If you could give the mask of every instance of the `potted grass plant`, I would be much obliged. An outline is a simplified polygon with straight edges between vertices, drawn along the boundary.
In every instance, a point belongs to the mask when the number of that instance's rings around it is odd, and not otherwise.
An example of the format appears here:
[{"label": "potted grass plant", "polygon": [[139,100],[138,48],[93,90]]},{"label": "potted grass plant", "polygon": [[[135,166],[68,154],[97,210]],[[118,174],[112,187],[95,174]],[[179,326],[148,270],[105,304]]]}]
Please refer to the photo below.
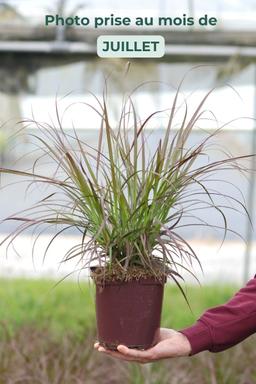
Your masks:
[{"label": "potted grass plant", "polygon": [[[31,171],[1,168],[1,172],[28,178],[29,182],[46,184],[53,188],[44,198],[22,213],[10,216],[5,220],[17,220],[18,227],[5,238],[2,244],[10,243],[20,234],[29,228],[47,225],[61,226],[47,246],[46,251],[59,234],[72,227],[77,228],[81,234],[81,242],[73,246],[64,256],[63,260],[81,259],[84,268],[90,268],[90,274],[96,286],[96,306],[98,338],[101,345],[114,350],[121,343],[133,348],[145,349],[151,346],[160,323],[164,285],[167,279],[171,279],[177,284],[186,300],[186,295],[182,286],[182,271],[193,273],[193,261],[201,263],[190,245],[179,233],[180,222],[195,209],[211,208],[217,211],[223,221],[224,235],[229,230],[224,209],[214,201],[216,196],[226,198],[225,207],[236,204],[247,212],[245,206],[236,198],[221,192],[212,191],[207,184],[212,175],[223,170],[234,169],[240,172],[247,171],[242,161],[250,155],[233,157],[222,152],[222,158],[212,162],[207,155],[210,143],[222,129],[207,132],[198,144],[189,144],[191,132],[203,116],[203,107],[210,91],[189,115],[187,104],[183,103],[182,117],[175,128],[175,118],[180,106],[178,90],[173,100],[171,108],[163,113],[168,114],[165,129],[159,140],[149,148],[147,125],[162,112],[153,112],[142,121],[138,116],[131,94],[123,98],[119,119],[112,124],[106,93],[101,99],[95,98],[96,106],[90,106],[100,119],[97,147],[93,148],[86,141],[81,139],[75,129],[70,133],[64,130],[57,109],[57,125],[51,125],[29,120],[22,124],[37,126],[32,135],[42,151],[36,160]],[[39,160],[44,157],[49,158],[56,167],[52,175],[42,173],[37,169]],[[218,227],[214,224],[201,221],[200,225]]]}]

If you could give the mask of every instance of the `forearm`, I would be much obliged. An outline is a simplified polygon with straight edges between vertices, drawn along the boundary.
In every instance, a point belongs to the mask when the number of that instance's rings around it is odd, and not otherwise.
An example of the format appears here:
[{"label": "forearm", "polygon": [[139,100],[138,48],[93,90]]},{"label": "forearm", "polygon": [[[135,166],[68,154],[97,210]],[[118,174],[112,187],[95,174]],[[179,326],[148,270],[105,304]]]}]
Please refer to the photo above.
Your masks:
[{"label": "forearm", "polygon": [[226,304],[210,309],[203,314],[196,324],[180,331],[182,333],[187,337],[191,345],[192,351],[192,355],[200,352],[204,350],[208,350],[212,352],[218,352],[224,350],[233,346],[240,342],[255,332],[256,332],[256,278],[254,278],[243,288]]}]

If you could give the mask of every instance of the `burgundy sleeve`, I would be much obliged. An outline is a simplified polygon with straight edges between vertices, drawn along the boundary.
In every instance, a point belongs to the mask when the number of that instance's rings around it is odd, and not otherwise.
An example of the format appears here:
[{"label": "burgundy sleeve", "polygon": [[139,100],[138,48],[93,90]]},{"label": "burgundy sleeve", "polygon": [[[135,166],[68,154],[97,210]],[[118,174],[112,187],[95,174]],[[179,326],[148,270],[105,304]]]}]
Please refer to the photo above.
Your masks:
[{"label": "burgundy sleeve", "polygon": [[256,332],[256,275],[255,278],[249,281],[246,286],[236,293],[227,303],[208,310],[203,314],[193,326],[184,329],[180,331],[182,333],[187,337],[191,345],[192,351],[191,356],[204,350],[208,350],[212,352],[218,352],[230,348],[243,340],[255,332]]}]

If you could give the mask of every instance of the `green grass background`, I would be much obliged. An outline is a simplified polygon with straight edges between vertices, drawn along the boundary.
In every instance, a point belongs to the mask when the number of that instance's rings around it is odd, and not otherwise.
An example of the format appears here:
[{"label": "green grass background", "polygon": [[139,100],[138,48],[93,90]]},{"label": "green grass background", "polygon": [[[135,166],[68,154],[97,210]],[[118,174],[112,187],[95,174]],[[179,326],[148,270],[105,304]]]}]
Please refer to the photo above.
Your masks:
[{"label": "green grass background", "polygon": [[[89,284],[84,282],[64,281],[56,286],[56,282],[48,280],[0,279],[0,322],[12,332],[19,327],[30,325],[43,328],[47,328],[55,337],[61,337],[65,334],[72,334],[77,336],[78,338],[83,337],[86,331],[95,330],[94,288],[93,283]],[[177,288],[172,285],[167,285],[165,289],[165,293],[162,317],[162,326],[178,329],[192,324],[200,315],[205,309],[227,301],[238,288],[234,286],[219,285],[205,286],[187,286],[186,289],[193,313],[189,309],[184,299]]]}]

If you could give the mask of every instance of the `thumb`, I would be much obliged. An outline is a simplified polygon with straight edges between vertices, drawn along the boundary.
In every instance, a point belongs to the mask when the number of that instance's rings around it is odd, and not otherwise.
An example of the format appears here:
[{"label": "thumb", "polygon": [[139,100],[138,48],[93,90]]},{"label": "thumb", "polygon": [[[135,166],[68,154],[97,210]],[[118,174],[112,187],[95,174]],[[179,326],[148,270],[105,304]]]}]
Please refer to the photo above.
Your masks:
[{"label": "thumb", "polygon": [[124,355],[128,357],[136,358],[151,359],[153,354],[151,349],[141,351],[136,349],[131,349],[123,345],[119,345],[117,348],[118,351]]},{"label": "thumb", "polygon": [[118,344],[117,349],[120,353],[125,354],[129,353],[129,348],[124,345],[119,345]]}]

